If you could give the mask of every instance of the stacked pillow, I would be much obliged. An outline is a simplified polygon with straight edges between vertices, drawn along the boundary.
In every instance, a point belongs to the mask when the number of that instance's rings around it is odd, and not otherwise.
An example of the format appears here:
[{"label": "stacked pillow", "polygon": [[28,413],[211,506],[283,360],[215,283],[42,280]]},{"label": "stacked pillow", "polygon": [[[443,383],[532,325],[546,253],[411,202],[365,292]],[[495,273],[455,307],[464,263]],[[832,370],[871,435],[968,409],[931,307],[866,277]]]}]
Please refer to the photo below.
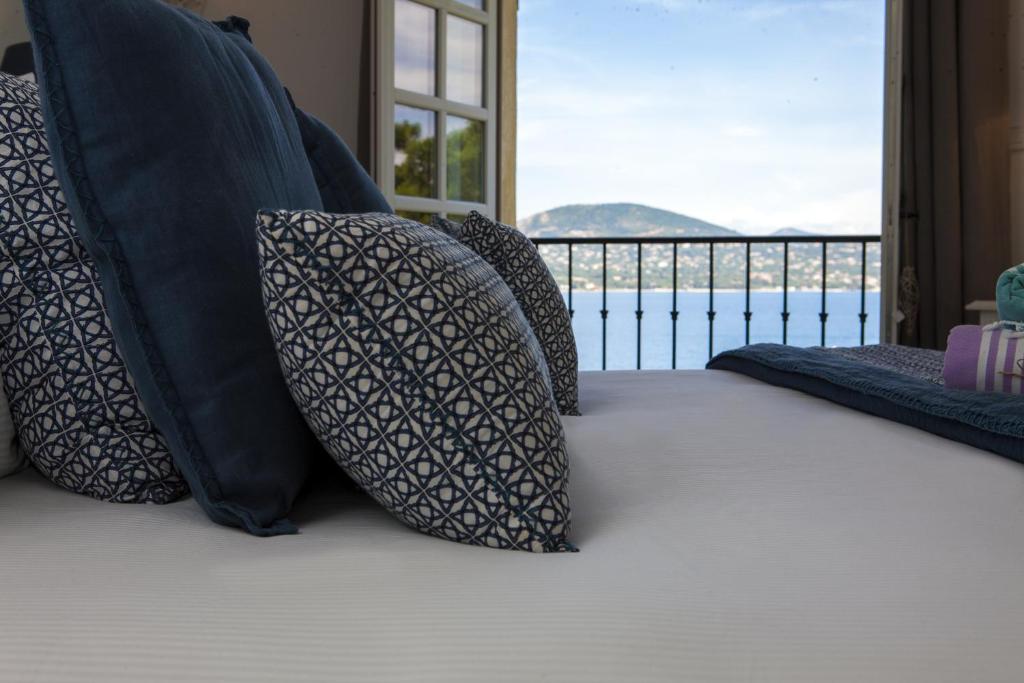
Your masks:
[{"label": "stacked pillow", "polygon": [[[154,0],[96,0],[90,3],[26,0],[55,172],[51,171],[36,109],[30,133],[15,131],[28,167],[8,178],[7,216],[0,214],[0,276],[6,286],[0,306],[0,331],[13,338],[0,360],[23,443],[36,466],[67,488],[112,500],[166,502],[190,489],[211,519],[261,536],[295,531],[286,517],[321,443],[354,479],[409,526],[446,538],[486,546],[542,551],[570,550],[566,449],[557,407],[575,413],[575,384],[566,388],[567,362],[552,352],[551,289],[531,287],[527,278],[548,274],[535,250],[502,251],[483,238],[471,248],[429,227],[400,220],[339,138],[326,125],[299,110],[247,38],[247,21],[236,18],[214,24]],[[278,209],[260,214],[258,237],[251,218],[264,206]],[[23,109],[25,90],[7,94]],[[35,191],[24,191],[25,174],[33,174]],[[500,275],[477,251],[504,268]],[[54,174],[67,194],[65,208]]]},{"label": "stacked pillow", "polygon": [[473,210],[461,225],[439,217],[435,219],[434,226],[460,241],[478,254],[499,273],[511,290],[542,348],[560,412],[566,415],[579,415],[578,382],[578,359],[571,318],[557,283],[535,246],[522,232],[513,227],[494,222]]},{"label": "stacked pillow", "polygon": [[17,445],[16,438],[16,432],[10,412],[9,405],[5,395],[0,391],[0,478],[13,474],[21,469],[24,462],[24,458]]},{"label": "stacked pillow", "polygon": [[[5,342],[0,347],[0,370],[23,453],[41,473],[67,489],[108,501],[167,503],[186,494],[186,485],[174,465],[167,444],[148,418],[115,343],[95,268],[80,243],[50,162],[36,85],[0,73],[0,334]],[[0,428],[0,451],[8,444],[10,434]]]},{"label": "stacked pillow", "polygon": [[25,0],[56,169],[80,234],[99,272],[115,335],[151,418],[157,424],[194,495],[212,519],[262,536],[295,531],[286,517],[304,481],[317,444],[288,395],[263,314],[257,277],[253,218],[260,206],[318,208],[322,205],[289,100],[268,64],[248,43],[245,21],[234,19],[217,25],[157,1],[99,0],[89,3]]},{"label": "stacked pillow", "polygon": [[431,227],[385,214],[335,215],[316,212],[262,212],[259,236],[261,279],[268,318],[292,394],[311,426],[342,468],[379,502],[404,522],[421,531],[470,544],[535,551],[566,551],[570,518],[565,441],[541,348],[513,296],[496,271],[470,249]]},{"label": "stacked pillow", "polygon": [[315,117],[296,108],[295,114],[302,140],[325,211],[336,213],[345,213],[354,211],[392,213],[391,209],[383,195],[346,145],[332,129]]}]

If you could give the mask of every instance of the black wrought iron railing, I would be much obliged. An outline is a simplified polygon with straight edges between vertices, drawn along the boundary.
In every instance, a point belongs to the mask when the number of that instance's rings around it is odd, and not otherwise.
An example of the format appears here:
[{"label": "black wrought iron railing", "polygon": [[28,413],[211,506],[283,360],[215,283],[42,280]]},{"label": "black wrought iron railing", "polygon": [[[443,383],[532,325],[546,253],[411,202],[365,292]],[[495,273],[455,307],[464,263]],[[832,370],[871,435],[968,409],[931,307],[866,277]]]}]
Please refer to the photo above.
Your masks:
[{"label": "black wrought iron railing", "polygon": [[[821,346],[826,344],[829,315],[830,276],[834,270],[838,279],[830,288],[851,292],[859,291],[859,343],[864,345],[869,318],[867,292],[877,290],[881,238],[877,235],[812,236],[794,235],[756,237],[725,236],[719,237],[540,237],[533,240],[561,280],[571,316],[575,316],[574,297],[583,285],[589,292],[600,292],[601,369],[608,368],[609,306],[609,249],[619,248],[615,274],[617,282],[634,279],[622,276],[622,250],[633,251],[635,283],[629,283],[635,291],[636,369],[643,368],[645,256],[657,251],[659,284],[665,289],[671,282],[671,308],[668,312],[671,322],[671,368],[677,368],[677,343],[682,312],[679,307],[679,292],[706,288],[707,302],[706,318],[708,358],[713,356],[715,347],[716,291],[723,283],[716,281],[716,250],[740,249],[743,266],[738,266],[733,258],[727,277],[732,291],[742,290],[744,305],[742,317],[744,343],[750,343],[752,323],[755,313],[751,305],[751,292],[768,287],[781,292],[781,343],[790,343],[791,309],[791,292],[820,290],[820,308],[817,312]],[[580,280],[581,252],[586,250],[587,276]],[[680,257],[683,250],[688,251],[684,283]],[[760,255],[756,270],[752,267],[752,251],[755,247]],[[697,264],[701,260],[706,264],[702,275]],[[703,257],[695,257],[694,250],[703,251]],[[751,284],[754,273],[759,279],[758,284]]]}]

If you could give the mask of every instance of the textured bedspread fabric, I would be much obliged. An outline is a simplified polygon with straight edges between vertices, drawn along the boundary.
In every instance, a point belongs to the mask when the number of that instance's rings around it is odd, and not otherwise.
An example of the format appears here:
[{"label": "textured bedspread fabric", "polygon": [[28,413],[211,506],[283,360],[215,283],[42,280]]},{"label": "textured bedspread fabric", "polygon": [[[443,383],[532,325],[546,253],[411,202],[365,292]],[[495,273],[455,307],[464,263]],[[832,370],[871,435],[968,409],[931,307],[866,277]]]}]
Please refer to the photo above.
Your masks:
[{"label": "textured bedspread fabric", "polygon": [[461,546],[417,534],[365,499],[324,491],[300,504],[294,515],[302,534],[264,539],[216,526],[190,501],[164,506],[115,506],[68,494],[27,472],[0,482],[0,679],[21,681],[142,680],[274,681],[657,681],[904,682],[1019,681],[1024,667],[1024,580],[1024,467],[1008,459],[730,372],[584,373],[581,379],[582,418],[566,418],[579,553],[542,555]]},{"label": "textured bedspread fabric", "polygon": [[[738,372],[774,385],[793,389],[979,448],[987,450],[1024,463],[1024,396],[997,393],[948,389],[938,384],[927,359],[933,351],[904,349],[893,354],[892,347],[875,346],[862,348],[859,357],[849,352],[818,347],[804,348],[775,344],[755,344],[720,353],[707,364],[708,369]],[[905,355],[902,362],[894,356]]]}]

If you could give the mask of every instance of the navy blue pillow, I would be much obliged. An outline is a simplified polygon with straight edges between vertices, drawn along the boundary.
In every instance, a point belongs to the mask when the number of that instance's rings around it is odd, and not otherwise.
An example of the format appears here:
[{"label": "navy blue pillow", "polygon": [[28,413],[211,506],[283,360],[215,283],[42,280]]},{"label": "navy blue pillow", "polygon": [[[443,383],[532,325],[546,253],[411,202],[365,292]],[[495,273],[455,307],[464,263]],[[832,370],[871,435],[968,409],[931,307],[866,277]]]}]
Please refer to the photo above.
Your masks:
[{"label": "navy blue pillow", "polygon": [[246,40],[244,19],[215,24],[156,0],[24,0],[42,89],[45,122],[57,172],[79,233],[99,271],[115,336],[147,411],[164,436],[195,497],[212,519],[262,536],[295,531],[286,517],[305,477],[316,442],[288,394],[262,310],[253,221],[260,207],[320,208],[322,204],[288,98],[268,64]]},{"label": "navy blue pillow", "polygon": [[305,148],[321,197],[325,211],[333,213],[392,213],[392,209],[379,189],[341,138],[328,126],[310,114],[296,108],[295,114]]},{"label": "navy blue pillow", "polygon": [[[286,90],[300,131],[301,139],[326,211],[334,213],[360,213],[373,212],[392,213],[392,209],[377,186],[341,138],[325,123],[296,107],[290,93]],[[251,44],[252,40],[248,32],[248,23],[237,17],[215,24],[242,34]]]}]

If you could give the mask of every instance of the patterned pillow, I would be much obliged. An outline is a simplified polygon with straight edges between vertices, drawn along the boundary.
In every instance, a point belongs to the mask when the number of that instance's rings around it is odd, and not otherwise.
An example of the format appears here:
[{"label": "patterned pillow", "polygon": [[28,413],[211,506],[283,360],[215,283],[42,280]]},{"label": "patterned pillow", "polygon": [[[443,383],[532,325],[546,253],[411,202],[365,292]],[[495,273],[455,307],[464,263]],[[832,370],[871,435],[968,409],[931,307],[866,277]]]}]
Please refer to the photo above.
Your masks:
[{"label": "patterned pillow", "polygon": [[0,478],[10,475],[20,470],[24,464],[24,457],[17,445],[17,437],[8,402],[4,393],[0,390]]},{"label": "patterned pillow", "polygon": [[114,342],[95,269],[79,241],[52,168],[35,85],[0,73],[0,336],[0,371],[22,451],[38,470],[64,488],[108,501],[162,503],[176,500],[188,491],[162,438],[147,417]]},{"label": "patterned pillow", "polygon": [[457,241],[428,226],[381,213],[353,215],[279,211],[261,213],[258,232],[261,279],[268,320],[291,393],[321,442],[351,477],[402,521],[423,532],[470,544],[535,551],[566,551],[570,517],[566,486],[568,471],[564,436],[539,346],[508,287],[488,264]]},{"label": "patterned pillow", "polygon": [[520,231],[512,227],[491,221],[474,210],[461,225],[438,217],[433,225],[457,239],[477,253],[499,273],[511,290],[538,340],[545,358],[560,412],[566,415],[579,415],[577,350],[570,315],[557,283],[533,243]]}]

